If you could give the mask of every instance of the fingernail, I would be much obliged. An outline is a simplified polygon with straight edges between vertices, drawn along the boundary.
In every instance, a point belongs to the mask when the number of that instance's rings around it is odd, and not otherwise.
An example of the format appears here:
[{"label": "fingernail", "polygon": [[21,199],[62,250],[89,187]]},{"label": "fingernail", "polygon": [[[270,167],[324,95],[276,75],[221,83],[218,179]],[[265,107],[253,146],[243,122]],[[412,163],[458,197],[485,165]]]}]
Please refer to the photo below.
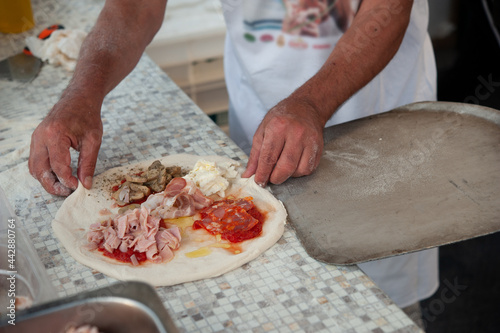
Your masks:
[{"label": "fingernail", "polygon": [[88,189],[90,189],[92,185],[92,178],[91,176],[87,176],[84,181],[84,186]]}]

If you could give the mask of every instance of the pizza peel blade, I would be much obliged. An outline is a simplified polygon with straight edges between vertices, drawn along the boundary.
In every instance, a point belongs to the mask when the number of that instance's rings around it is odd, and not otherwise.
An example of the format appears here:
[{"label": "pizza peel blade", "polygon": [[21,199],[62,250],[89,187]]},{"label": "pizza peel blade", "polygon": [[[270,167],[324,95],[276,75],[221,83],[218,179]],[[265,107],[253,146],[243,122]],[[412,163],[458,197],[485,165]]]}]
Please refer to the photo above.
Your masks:
[{"label": "pizza peel blade", "polygon": [[325,147],[317,170],[310,176],[289,179],[284,184],[271,186],[274,195],[283,202],[288,212],[289,221],[309,255],[322,262],[343,265],[354,264],[422,250],[500,231],[500,111],[475,105],[439,102],[422,102],[408,105],[385,113],[326,128],[324,134]]}]

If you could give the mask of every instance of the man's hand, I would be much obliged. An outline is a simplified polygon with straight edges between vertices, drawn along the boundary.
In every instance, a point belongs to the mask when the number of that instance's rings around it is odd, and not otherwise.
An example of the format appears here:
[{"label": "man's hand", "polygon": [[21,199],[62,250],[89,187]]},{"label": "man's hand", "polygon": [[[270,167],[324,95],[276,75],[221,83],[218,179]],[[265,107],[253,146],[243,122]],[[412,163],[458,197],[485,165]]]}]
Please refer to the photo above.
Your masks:
[{"label": "man's hand", "polygon": [[248,177],[254,174],[256,183],[263,186],[268,182],[279,184],[291,177],[297,177],[311,174],[318,166],[323,147],[323,129],[325,121],[318,111],[305,99],[297,98],[292,95],[278,104],[268,112],[258,128],[253,138],[253,142],[248,165],[242,177]]},{"label": "man's hand", "polygon": [[[78,186],[78,178],[86,188],[92,187],[92,178],[103,133],[100,109],[105,96],[129,74],[138,62],[147,46],[151,41],[163,22],[167,0],[107,0],[94,27],[83,42],[74,74],[67,88],[62,95],[61,99],[37,128],[32,136],[29,164],[30,173],[41,182],[42,186],[50,193],[63,196],[68,195]],[[71,166],[70,147],[80,152],[77,170],[77,178],[73,176]],[[130,27],[140,27],[140,29],[130,29]]]},{"label": "man's hand", "polygon": [[[99,110],[89,111],[89,106],[67,97],[63,97],[53,108],[46,118],[41,122],[32,135],[29,160],[28,164],[30,172],[40,182],[47,192],[55,195],[66,196],[77,188],[79,179],[86,188],[90,188],[103,133]],[[71,166],[70,147],[80,152],[77,172],[78,179],[73,174]]]},{"label": "man's hand", "polygon": [[249,161],[243,177],[248,177],[255,174],[255,181],[262,186],[268,182],[280,184],[290,177],[296,177],[311,174],[319,163],[323,147],[323,127],[338,107],[369,82],[386,66],[399,49],[409,23],[413,0],[373,0],[363,1],[350,27],[341,38],[319,71],[290,95],[267,113],[254,136]]}]

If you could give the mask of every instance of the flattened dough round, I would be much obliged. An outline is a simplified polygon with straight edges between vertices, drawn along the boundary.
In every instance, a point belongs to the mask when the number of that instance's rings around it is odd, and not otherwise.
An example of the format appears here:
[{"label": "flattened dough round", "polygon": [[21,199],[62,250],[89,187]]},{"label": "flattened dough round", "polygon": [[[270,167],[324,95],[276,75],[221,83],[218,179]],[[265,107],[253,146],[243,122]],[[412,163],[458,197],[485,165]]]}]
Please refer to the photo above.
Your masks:
[{"label": "flattened dough round", "polygon": [[[226,191],[226,195],[234,195],[238,197],[250,196],[254,198],[254,202],[259,209],[267,213],[267,218],[264,224],[261,236],[241,243],[243,251],[238,254],[233,254],[223,248],[210,248],[212,252],[207,256],[195,258],[189,258],[185,254],[201,247],[205,244],[187,239],[181,240],[181,247],[175,253],[174,259],[169,262],[159,264],[145,263],[138,266],[131,266],[103,256],[99,251],[90,251],[84,247],[87,243],[86,234],[91,224],[105,219],[110,216],[103,216],[100,211],[107,209],[116,215],[118,207],[113,208],[115,202],[111,197],[111,188],[119,182],[127,174],[146,169],[155,160],[150,160],[132,165],[114,168],[94,177],[94,182],[91,190],[87,190],[80,184],[75,192],[68,197],[58,211],[52,223],[53,229],[57,237],[74,259],[83,264],[116,279],[123,280],[137,280],[146,282],[156,286],[166,286],[218,276],[241,266],[254,259],[277,242],[283,233],[287,214],[283,204],[272,195],[269,191],[258,186],[252,178],[240,178]],[[199,156],[182,154],[169,156],[159,159],[163,165],[170,166],[177,165],[190,170],[199,159],[203,159],[220,163],[234,161],[226,157],[218,156]]]}]

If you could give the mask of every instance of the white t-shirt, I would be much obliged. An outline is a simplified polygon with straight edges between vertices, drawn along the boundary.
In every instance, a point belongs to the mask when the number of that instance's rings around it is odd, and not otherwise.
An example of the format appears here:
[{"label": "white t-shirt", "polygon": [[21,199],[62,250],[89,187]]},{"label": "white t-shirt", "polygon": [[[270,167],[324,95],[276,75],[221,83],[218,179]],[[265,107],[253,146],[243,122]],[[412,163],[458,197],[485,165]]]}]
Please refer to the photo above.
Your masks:
[{"label": "white t-shirt", "polygon": [[[252,138],[258,126],[268,110],[288,96],[317,72],[324,63],[339,39],[352,20],[362,0],[221,0],[228,31],[225,52],[225,72],[230,101],[229,117],[231,138],[248,154],[250,150]],[[428,17],[428,0],[414,0],[410,22],[399,51],[381,73],[343,104],[327,122],[328,126],[386,111],[402,105],[425,100],[436,100],[436,71],[433,50],[427,31]],[[359,265],[399,306],[403,307],[430,296],[438,287],[437,260],[437,248],[413,254],[366,263]],[[383,26],[390,24],[391,16],[398,15],[397,8],[392,11],[380,12],[374,16],[373,24]],[[360,32],[356,41],[360,47],[366,41],[366,33]]]}]

